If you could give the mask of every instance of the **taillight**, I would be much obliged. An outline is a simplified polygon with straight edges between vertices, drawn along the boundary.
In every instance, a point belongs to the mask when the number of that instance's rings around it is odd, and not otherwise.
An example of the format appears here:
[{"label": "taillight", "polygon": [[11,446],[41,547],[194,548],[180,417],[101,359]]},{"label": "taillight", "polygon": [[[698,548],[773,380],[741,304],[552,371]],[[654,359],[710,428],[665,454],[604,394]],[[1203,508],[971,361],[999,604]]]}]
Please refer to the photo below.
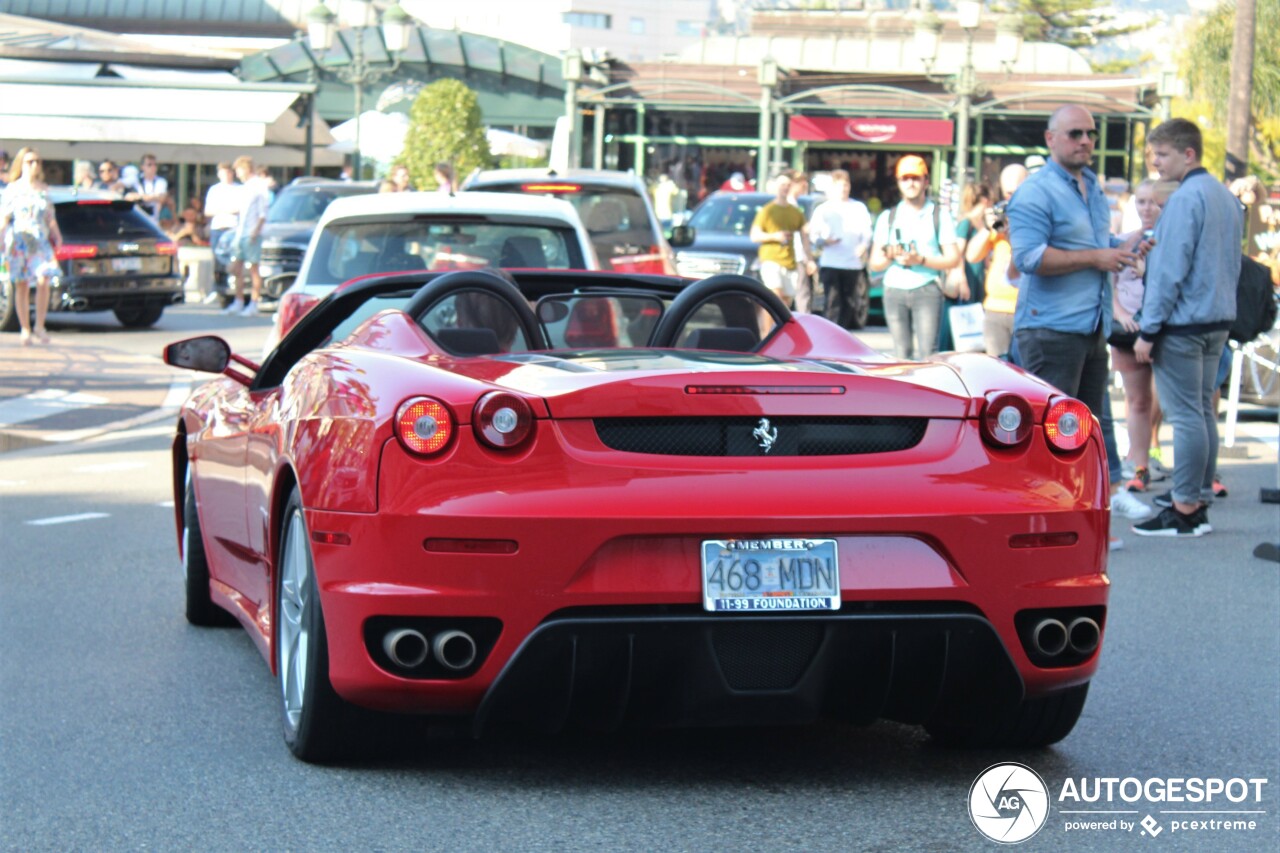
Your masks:
[{"label": "taillight", "polygon": [[482,396],[476,403],[472,419],[473,430],[482,443],[497,449],[510,449],[526,441],[532,433],[534,425],[534,414],[528,402],[520,397],[503,391],[493,391]]},{"label": "taillight", "polygon": [[650,247],[649,253],[614,257],[610,261],[613,272],[639,274],[656,274],[660,275],[669,273],[669,263],[660,247],[655,245]]},{"label": "taillight", "polygon": [[279,333],[281,338],[306,314],[320,301],[319,297],[303,293],[291,293],[287,292],[280,298],[278,311],[279,317]]},{"label": "taillight", "polygon": [[1088,440],[1093,426],[1092,413],[1084,403],[1071,398],[1059,398],[1051,401],[1044,423],[1045,436],[1051,447],[1057,450],[1070,451],[1083,447]]},{"label": "taillight", "polygon": [[159,255],[168,255],[172,256],[177,254],[178,246],[172,242],[162,242],[156,244],[156,253]]},{"label": "taillight", "polygon": [[557,182],[539,182],[535,183],[526,183],[521,186],[522,191],[530,193],[544,193],[567,194],[577,193],[581,191],[581,185],[573,183]]},{"label": "taillight", "polygon": [[414,397],[403,402],[396,413],[395,432],[398,439],[408,452],[424,456],[436,454],[448,446],[454,431],[453,420],[447,408],[437,400],[425,397]]},{"label": "taillight", "polygon": [[68,260],[93,258],[97,256],[99,247],[95,245],[75,244],[62,243],[56,251],[56,257],[58,261]]},{"label": "taillight", "polygon": [[1032,410],[1030,404],[1020,395],[1009,393],[998,393],[988,398],[980,417],[981,431],[984,439],[990,444],[1000,447],[1015,447],[1024,443],[1031,435],[1033,424]]}]

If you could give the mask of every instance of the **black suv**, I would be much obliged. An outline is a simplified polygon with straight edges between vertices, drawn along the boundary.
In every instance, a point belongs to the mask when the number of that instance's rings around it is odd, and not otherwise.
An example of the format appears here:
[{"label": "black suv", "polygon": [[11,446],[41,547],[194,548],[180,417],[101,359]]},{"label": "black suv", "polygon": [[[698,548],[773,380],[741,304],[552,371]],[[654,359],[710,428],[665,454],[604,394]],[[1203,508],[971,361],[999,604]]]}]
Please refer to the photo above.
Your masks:
[{"label": "black suv", "polygon": [[[263,279],[263,299],[277,300],[292,279],[277,278],[283,275],[297,273],[320,217],[335,198],[376,192],[378,183],[346,181],[309,177],[296,179],[277,192],[263,227],[260,272]],[[228,290],[227,273],[232,245],[232,234],[223,238],[222,244],[215,248],[215,281],[220,291]]]},{"label": "black suv", "polygon": [[[51,289],[49,312],[113,311],[122,324],[129,327],[148,327],[160,318],[166,306],[184,300],[184,284],[177,265],[177,246],[132,203],[110,193],[55,187],[49,191],[64,244],[57,250],[60,272]],[[0,288],[0,331],[15,331],[19,326],[10,284]]]}]

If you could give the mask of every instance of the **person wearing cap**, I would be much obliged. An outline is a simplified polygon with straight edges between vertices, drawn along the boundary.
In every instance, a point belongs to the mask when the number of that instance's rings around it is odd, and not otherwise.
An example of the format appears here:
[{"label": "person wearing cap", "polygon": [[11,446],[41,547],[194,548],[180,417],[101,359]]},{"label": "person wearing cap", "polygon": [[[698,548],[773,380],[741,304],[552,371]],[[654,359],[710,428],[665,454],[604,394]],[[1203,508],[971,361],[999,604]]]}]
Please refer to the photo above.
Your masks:
[{"label": "person wearing cap", "polygon": [[871,271],[884,271],[884,310],[896,357],[903,360],[922,359],[938,351],[939,327],[944,300],[941,283],[946,272],[960,262],[960,247],[951,213],[932,202],[927,193],[928,167],[923,159],[915,155],[906,155],[898,161],[895,172],[902,200],[879,216],[875,225],[870,264]]},{"label": "person wearing cap", "polygon": [[[801,272],[796,249],[797,238],[804,258],[812,258],[804,212],[789,200],[793,173],[786,171],[776,176],[771,185],[776,196],[758,211],[750,229],[750,239],[759,245],[760,276],[763,283],[777,294],[784,304],[790,305],[799,288]],[[816,264],[810,259],[804,261],[804,272],[811,276],[816,273]]]}]

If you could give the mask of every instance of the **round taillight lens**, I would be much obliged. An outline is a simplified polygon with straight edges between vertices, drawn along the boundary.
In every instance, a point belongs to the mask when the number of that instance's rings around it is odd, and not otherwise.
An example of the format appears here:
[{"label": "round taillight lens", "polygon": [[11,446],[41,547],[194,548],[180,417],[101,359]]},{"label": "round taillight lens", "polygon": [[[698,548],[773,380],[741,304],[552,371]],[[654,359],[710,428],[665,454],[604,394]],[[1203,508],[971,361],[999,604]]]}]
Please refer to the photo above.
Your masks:
[{"label": "round taillight lens", "polygon": [[516,395],[500,391],[486,393],[477,401],[472,418],[473,429],[481,442],[493,448],[506,449],[515,447],[526,441],[532,433],[534,420],[532,408],[527,401]]},{"label": "round taillight lens", "polygon": [[1024,443],[1031,435],[1033,424],[1032,410],[1030,404],[1020,395],[1009,393],[1000,393],[989,398],[981,416],[982,433],[987,442],[995,446],[1004,447],[1015,447]]},{"label": "round taillight lens", "polygon": [[449,444],[454,431],[453,420],[447,408],[439,401],[424,397],[414,397],[403,402],[397,412],[395,429],[397,438],[408,451],[420,455],[430,455],[440,452]]},{"label": "round taillight lens", "polygon": [[1051,403],[1045,418],[1044,427],[1046,439],[1052,448],[1063,451],[1071,451],[1083,447],[1088,440],[1094,423],[1092,414],[1086,405],[1077,400],[1069,398],[1059,398]]}]

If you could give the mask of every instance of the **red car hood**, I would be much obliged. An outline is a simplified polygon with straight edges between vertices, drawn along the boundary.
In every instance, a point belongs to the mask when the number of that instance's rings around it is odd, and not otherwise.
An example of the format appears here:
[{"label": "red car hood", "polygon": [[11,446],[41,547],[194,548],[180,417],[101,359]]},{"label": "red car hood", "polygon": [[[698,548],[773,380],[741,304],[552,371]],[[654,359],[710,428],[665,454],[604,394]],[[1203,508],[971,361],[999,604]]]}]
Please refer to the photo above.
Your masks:
[{"label": "red car hood", "polygon": [[561,354],[533,353],[521,356],[459,360],[450,371],[545,400],[552,418],[586,418],[611,416],[648,417],[706,415],[808,414],[873,416],[902,415],[936,418],[963,418],[972,409],[970,394],[954,368],[944,364],[853,363],[794,359],[784,360],[752,355],[646,350],[605,350]]}]

